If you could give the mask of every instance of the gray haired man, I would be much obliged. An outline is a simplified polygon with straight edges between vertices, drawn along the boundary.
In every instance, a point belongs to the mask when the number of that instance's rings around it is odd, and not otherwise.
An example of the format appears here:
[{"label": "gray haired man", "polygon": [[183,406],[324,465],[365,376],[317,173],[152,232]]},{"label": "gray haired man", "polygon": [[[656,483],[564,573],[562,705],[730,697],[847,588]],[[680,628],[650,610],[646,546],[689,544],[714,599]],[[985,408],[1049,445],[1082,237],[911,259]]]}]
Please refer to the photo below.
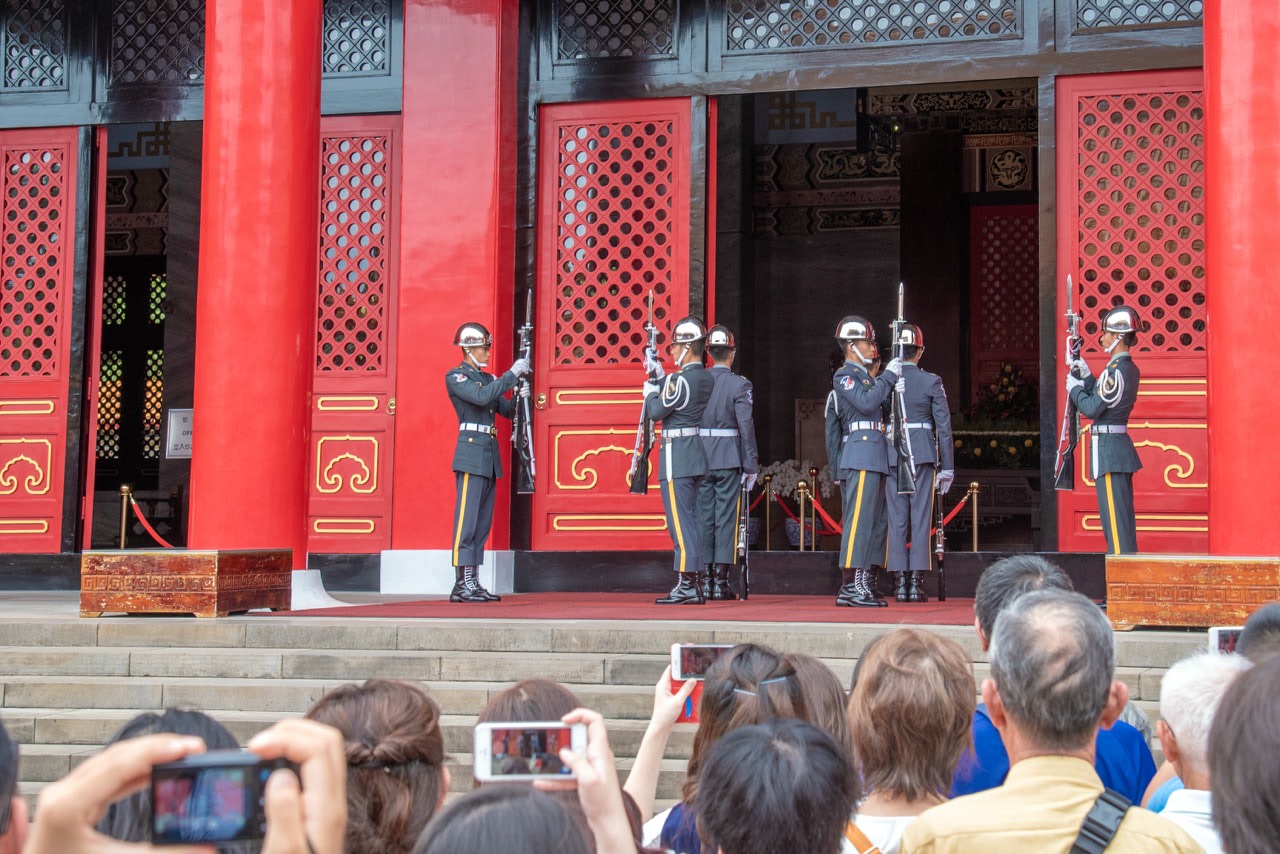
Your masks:
[{"label": "gray haired man", "polygon": [[[1007,748],[1012,765],[1005,783],[997,788],[958,798],[926,811],[905,831],[901,852],[963,852],[1068,851],[1105,788],[1093,767],[1096,733],[1116,720],[1129,697],[1126,685],[1114,679],[1115,649],[1111,626],[1092,601],[1077,593],[1046,590],[1021,595],[997,618],[990,649],[991,676],[982,683],[982,697]],[[1198,852],[1202,849],[1185,831],[1165,819],[1140,809],[1128,809],[1113,836],[1114,850],[1129,852]]]}]

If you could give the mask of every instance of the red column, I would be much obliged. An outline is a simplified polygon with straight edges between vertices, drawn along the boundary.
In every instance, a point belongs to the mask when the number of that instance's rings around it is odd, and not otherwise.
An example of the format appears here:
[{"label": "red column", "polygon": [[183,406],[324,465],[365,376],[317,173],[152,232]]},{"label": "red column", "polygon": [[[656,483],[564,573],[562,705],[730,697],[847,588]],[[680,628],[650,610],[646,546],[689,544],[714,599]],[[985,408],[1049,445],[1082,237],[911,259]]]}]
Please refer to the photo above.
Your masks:
[{"label": "red column", "polygon": [[305,483],[309,384],[314,348],[314,311],[317,252],[322,0],[209,0],[207,12],[205,107],[189,544],[191,548],[294,548],[294,567],[305,568]]},{"label": "red column", "polygon": [[1273,0],[1211,0],[1205,4],[1206,179],[1209,446],[1210,552],[1216,555],[1280,555],[1280,527],[1275,516],[1280,446],[1272,434],[1280,422],[1280,395],[1274,391],[1280,373],[1270,344],[1280,326],[1280,290],[1275,279],[1280,268],[1280,244],[1275,233],[1280,217],[1280,76],[1276,72],[1276,46],[1280,41],[1280,5]]},{"label": "red column", "polygon": [[[485,324],[497,339],[489,371],[500,375],[510,364],[514,279],[514,257],[518,4],[509,0],[407,0],[405,12],[405,35],[400,289],[394,505],[392,535],[394,549],[449,549],[455,486],[450,468],[458,426],[444,388],[445,371],[460,362],[460,351],[451,345],[456,326],[471,319]],[[498,484],[491,548],[507,548],[509,532],[509,479]],[[512,473],[505,427],[500,427],[504,471]]]}]

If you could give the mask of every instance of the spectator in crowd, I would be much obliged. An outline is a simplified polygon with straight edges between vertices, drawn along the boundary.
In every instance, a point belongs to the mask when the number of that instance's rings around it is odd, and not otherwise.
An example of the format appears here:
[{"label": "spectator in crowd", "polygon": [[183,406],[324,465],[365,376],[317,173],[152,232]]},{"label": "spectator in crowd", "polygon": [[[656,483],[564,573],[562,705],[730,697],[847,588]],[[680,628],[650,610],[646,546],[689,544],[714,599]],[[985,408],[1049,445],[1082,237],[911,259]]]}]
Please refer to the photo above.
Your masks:
[{"label": "spectator in crowd", "polygon": [[697,680],[691,679],[685,681],[678,691],[671,691],[671,668],[668,664],[655,687],[654,709],[624,787],[624,792],[636,802],[640,820],[645,826],[641,835],[641,841],[653,840],[655,844],[663,822],[657,820],[654,827],[647,824],[654,818],[653,810],[661,764],[671,734],[685,704],[697,684]]},{"label": "spectator in crowd", "polygon": [[786,660],[794,667],[805,707],[805,719],[833,737],[847,751],[851,762],[854,756],[854,744],[846,713],[848,697],[838,677],[831,668],[815,657],[800,653],[786,653]]},{"label": "spectator in crowd", "polygon": [[[998,616],[1021,595],[1041,589],[1072,591],[1070,579],[1056,566],[1038,555],[1020,554],[996,561],[982,573],[975,594],[975,626],[982,650],[988,650]],[[1098,731],[1094,753],[1096,769],[1105,786],[1119,792],[1134,803],[1138,803],[1156,771],[1149,745],[1141,733],[1122,719]],[[1006,746],[990,717],[985,705],[978,705],[973,718],[974,753],[962,757],[952,784],[951,797],[983,791],[1001,785],[1009,771],[1010,763]]]},{"label": "spectator in crowd", "polygon": [[[169,708],[160,713],[149,712],[136,715],[109,739],[106,746],[139,736],[160,733],[199,737],[207,750],[239,749],[240,744],[222,724],[201,711]],[[106,836],[126,842],[144,842],[150,840],[152,810],[151,791],[148,787],[131,794],[110,805],[103,816],[97,823],[97,829]],[[247,845],[229,846],[226,850],[246,852],[250,849]]]},{"label": "spectator in crowd", "polygon": [[701,767],[712,745],[726,734],[741,727],[777,718],[807,718],[807,709],[795,669],[780,653],[768,647],[751,644],[735,646],[713,664],[707,673],[699,706],[699,726],[694,738],[680,803],[673,807],[665,818],[660,836],[661,847],[682,854],[701,854],[701,845],[696,826],[694,809],[700,788]]},{"label": "spectator in crowd", "polygon": [[446,807],[421,835],[413,849],[414,854],[490,854],[494,852],[524,852],[528,854],[590,854],[594,848],[584,815],[577,814],[558,798],[529,786],[513,783],[494,783],[475,790]]},{"label": "spectator in crowd", "polygon": [[386,854],[407,854],[425,826],[442,805],[450,784],[438,706],[420,687],[404,681],[373,679],[360,685],[349,683],[330,691],[309,710],[306,717],[334,727],[343,734],[347,769],[347,793],[348,815],[345,844],[347,854],[377,851]]},{"label": "spectator in crowd", "polygon": [[1243,656],[1255,664],[1268,655],[1280,650],[1280,602],[1271,602],[1254,611],[1246,621],[1237,642],[1235,652]]},{"label": "spectator in crowd", "polygon": [[[262,854],[292,854],[311,851],[315,854],[340,854],[346,818],[345,773],[341,734],[332,728],[309,720],[283,720],[249,740],[249,749],[265,760],[286,757],[300,766],[302,785],[291,770],[277,770],[270,776],[265,791],[267,829]],[[119,741],[76,766],[68,775],[42,789],[24,854],[87,854],[121,849],[121,845],[98,832],[94,823],[112,803],[148,785],[152,766],[204,752],[205,746],[199,737],[152,734]],[[174,846],[163,849],[171,854],[210,853],[211,846]]]},{"label": "spectator in crowd", "polygon": [[975,681],[969,654],[955,641],[918,629],[900,627],[874,639],[860,658],[847,710],[847,729],[852,734],[858,771],[866,794],[852,818],[858,830],[884,854],[897,853],[903,831],[925,810],[945,801],[960,754],[971,747],[971,724],[975,707]]},{"label": "spectator in crowd", "polygon": [[1208,756],[1214,822],[1224,849],[1232,854],[1273,854],[1280,850],[1280,739],[1280,655],[1268,655],[1238,677],[1219,703],[1209,734]]},{"label": "spectator in crowd", "polygon": [[576,696],[565,686],[551,680],[539,678],[530,678],[519,681],[495,695],[487,702],[478,715],[477,723],[515,721],[526,722],[559,720],[565,715],[582,705]]},{"label": "spectator in crowd", "polygon": [[858,798],[859,787],[845,750],[828,734],[804,720],[773,719],[760,724],[741,727],[719,739],[709,750],[702,769],[701,793],[697,801],[697,821],[709,850],[727,854],[778,854],[782,852],[804,852],[808,854],[835,854],[842,850],[846,817]]},{"label": "spectator in crowd", "polygon": [[1247,660],[1238,655],[1203,651],[1177,663],[1167,671],[1161,683],[1160,706],[1161,719],[1157,724],[1157,732],[1165,757],[1173,766],[1184,787],[1170,793],[1161,815],[1182,827],[1210,854],[1222,854],[1223,848],[1212,823],[1208,750],[1209,731],[1221,698],[1234,681],[1249,667]]},{"label": "spectator in crowd", "polygon": [[26,801],[17,792],[19,749],[17,743],[12,739],[4,725],[0,721],[0,854],[19,854],[26,840],[29,821]]},{"label": "spectator in crowd", "polygon": [[[982,695],[993,723],[999,729],[1013,764],[1003,786],[948,802],[924,812],[904,833],[901,852],[913,854],[1013,851],[1067,851],[1079,835],[1084,821],[1105,790],[1093,764],[1098,727],[1113,724],[1128,698],[1125,683],[1114,680],[1115,646],[1111,625],[1095,604],[1082,595],[1047,589],[1018,597],[997,619],[990,647],[991,676],[982,683]],[[1111,841],[1116,851],[1198,852],[1201,848],[1181,828],[1143,809],[1127,809]]]}]

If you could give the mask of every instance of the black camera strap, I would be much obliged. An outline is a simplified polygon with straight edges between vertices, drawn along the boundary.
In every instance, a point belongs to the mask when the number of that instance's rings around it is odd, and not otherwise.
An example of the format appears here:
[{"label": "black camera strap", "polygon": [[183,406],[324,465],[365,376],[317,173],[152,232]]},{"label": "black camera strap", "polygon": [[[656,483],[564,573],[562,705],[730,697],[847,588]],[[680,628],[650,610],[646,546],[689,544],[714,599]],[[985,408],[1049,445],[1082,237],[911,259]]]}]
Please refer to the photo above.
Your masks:
[{"label": "black camera strap", "polygon": [[1112,841],[1131,805],[1131,801],[1120,793],[1106,788],[1099,796],[1084,820],[1078,835],[1070,850],[1070,854],[1102,854]]}]

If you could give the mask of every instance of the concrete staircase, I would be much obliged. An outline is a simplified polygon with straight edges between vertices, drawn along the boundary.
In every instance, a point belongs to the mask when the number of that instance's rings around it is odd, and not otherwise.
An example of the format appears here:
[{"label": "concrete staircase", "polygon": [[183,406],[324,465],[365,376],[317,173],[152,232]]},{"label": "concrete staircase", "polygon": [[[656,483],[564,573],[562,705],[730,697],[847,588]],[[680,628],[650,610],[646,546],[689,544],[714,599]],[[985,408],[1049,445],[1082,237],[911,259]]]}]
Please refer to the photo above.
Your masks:
[{"label": "concrete staircase", "polygon": [[[0,619],[0,680],[3,684],[2,720],[21,745],[20,791],[30,798],[95,751],[122,725],[138,712],[174,706],[203,709],[222,721],[242,742],[281,717],[300,716],[324,693],[340,683],[381,677],[423,681],[441,707],[455,793],[471,789],[471,742],[475,715],[492,695],[523,677],[540,676],[566,683],[586,706],[604,713],[622,775],[630,767],[652,709],[653,686],[665,667],[673,642],[734,643],[749,641],[821,657],[847,685],[858,653],[886,627],[851,624],[728,623],[343,619],[338,611],[330,618],[235,617],[215,621],[184,618]],[[1155,720],[1161,676],[1168,666],[1205,645],[1205,633],[1137,632],[1117,635],[1119,670],[1139,707]],[[677,799],[695,728],[680,724],[670,743],[659,784],[658,799],[663,806]],[[934,627],[972,651],[978,681],[988,673],[971,627]]]}]

